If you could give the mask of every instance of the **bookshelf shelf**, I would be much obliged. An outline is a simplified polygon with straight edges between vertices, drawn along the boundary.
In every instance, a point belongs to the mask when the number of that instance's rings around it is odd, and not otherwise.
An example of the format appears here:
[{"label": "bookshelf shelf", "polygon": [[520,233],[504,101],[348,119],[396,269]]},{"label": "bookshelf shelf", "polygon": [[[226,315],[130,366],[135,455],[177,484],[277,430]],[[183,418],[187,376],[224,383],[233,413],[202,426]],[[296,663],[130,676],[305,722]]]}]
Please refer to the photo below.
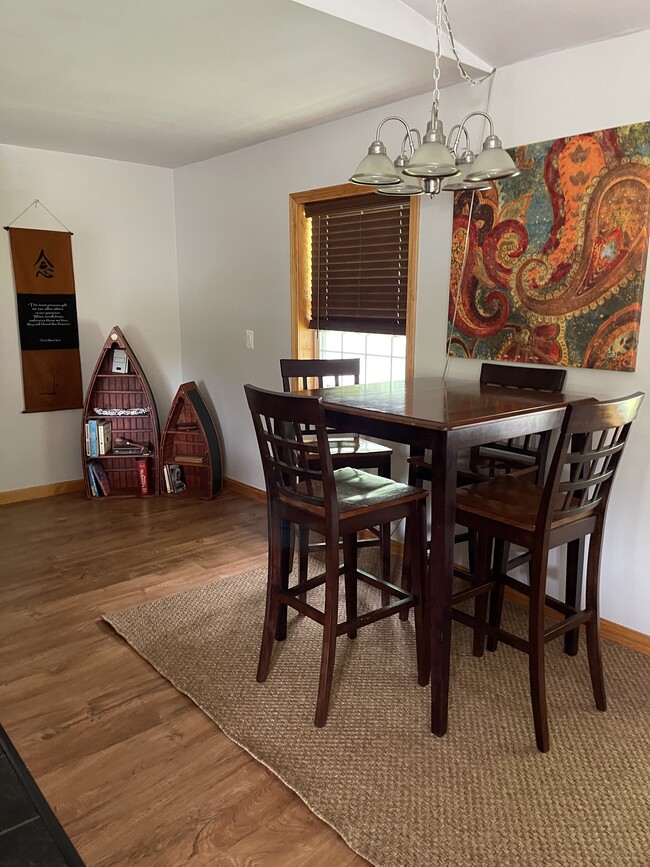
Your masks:
[{"label": "bookshelf shelf", "polygon": [[[195,382],[189,382],[181,384],[173,401],[163,431],[161,443],[161,468],[160,488],[163,494],[208,499],[221,492],[222,486],[222,450],[217,431],[209,411]],[[180,480],[185,489],[178,491],[173,491],[173,477]],[[202,463],[195,462],[200,458]]]},{"label": "bookshelf shelf", "polygon": [[[153,394],[136,357],[117,325],[110,332],[104,344],[86,392],[82,424],[81,447],[87,497],[94,498],[93,488],[101,492],[96,475],[93,483],[92,462],[99,464],[107,482],[108,497],[122,497],[153,496],[158,495],[160,474],[159,425]],[[86,425],[90,423],[110,422],[112,444],[118,436],[149,447],[150,455],[105,453],[97,456],[88,456],[86,440]],[[112,368],[115,349],[125,353],[128,364],[128,372],[114,372]],[[95,407],[108,410],[147,409],[146,413],[135,415],[108,415],[96,413]],[[141,488],[138,462],[146,457],[146,468],[144,475],[148,483],[146,492]]]}]

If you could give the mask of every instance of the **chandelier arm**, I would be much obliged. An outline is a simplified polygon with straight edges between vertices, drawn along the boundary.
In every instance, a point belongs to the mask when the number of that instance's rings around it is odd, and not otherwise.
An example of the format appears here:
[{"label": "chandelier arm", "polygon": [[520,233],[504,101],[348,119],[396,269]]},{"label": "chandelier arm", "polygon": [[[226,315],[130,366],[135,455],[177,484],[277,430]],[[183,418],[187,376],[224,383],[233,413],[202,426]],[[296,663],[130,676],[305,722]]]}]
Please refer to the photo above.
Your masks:
[{"label": "chandelier arm", "polygon": [[[471,143],[467,129],[460,124],[455,124],[449,132],[447,139],[447,146],[456,158],[460,156],[457,150],[457,145],[458,147],[461,132],[463,132],[465,137],[465,150],[463,151],[463,155],[471,150]],[[452,140],[453,133],[457,131],[458,134],[456,140],[454,140],[453,147],[450,143]]]},{"label": "chandelier arm", "polygon": [[492,138],[494,135],[494,126],[492,118],[485,112],[477,110],[469,114],[463,119],[459,125],[458,131],[453,145],[451,148],[452,152],[455,153],[460,139],[461,132],[466,130],[466,124],[469,119],[475,116],[481,116],[485,118],[489,124],[489,134]]},{"label": "chandelier arm", "polygon": [[[414,153],[415,149],[411,133],[411,129],[406,121],[401,116],[388,116],[379,123],[376,133],[375,140],[380,142],[381,129],[386,122],[393,120],[400,122],[405,128],[406,132],[405,139],[408,140],[412,155]],[[419,139],[419,132],[418,137]]]}]

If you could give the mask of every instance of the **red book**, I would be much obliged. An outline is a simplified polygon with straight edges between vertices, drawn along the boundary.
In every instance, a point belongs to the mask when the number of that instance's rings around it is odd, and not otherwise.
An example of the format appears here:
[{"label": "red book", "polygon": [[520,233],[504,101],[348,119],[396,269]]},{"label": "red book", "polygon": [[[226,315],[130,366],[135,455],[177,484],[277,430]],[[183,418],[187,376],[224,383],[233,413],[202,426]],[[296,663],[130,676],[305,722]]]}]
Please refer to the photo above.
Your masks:
[{"label": "red book", "polygon": [[149,485],[148,462],[146,458],[137,459],[137,469],[139,486],[141,495],[145,496],[149,494]]}]

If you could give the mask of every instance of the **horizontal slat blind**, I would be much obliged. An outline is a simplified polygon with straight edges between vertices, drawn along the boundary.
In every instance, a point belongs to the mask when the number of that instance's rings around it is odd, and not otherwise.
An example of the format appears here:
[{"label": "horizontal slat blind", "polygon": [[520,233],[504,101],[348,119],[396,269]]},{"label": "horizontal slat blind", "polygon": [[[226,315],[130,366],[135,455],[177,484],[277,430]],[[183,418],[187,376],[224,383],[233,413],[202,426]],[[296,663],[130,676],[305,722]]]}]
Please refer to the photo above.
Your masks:
[{"label": "horizontal slat blind", "polygon": [[309,219],[311,238],[311,308],[310,329],[341,330],[404,335],[406,331],[409,227],[409,197],[386,199],[374,194],[310,203],[305,206],[305,214]]}]

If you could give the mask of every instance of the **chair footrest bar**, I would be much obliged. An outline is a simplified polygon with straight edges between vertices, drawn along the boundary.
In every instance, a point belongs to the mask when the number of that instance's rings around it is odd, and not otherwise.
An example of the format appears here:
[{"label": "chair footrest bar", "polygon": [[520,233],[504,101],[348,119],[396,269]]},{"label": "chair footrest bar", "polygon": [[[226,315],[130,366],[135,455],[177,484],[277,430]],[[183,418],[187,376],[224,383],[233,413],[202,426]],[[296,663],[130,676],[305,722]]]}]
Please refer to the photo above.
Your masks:
[{"label": "chair footrest bar", "polygon": [[403,599],[358,616],[353,620],[343,622],[338,625],[336,631],[337,637],[392,615],[402,610],[412,607],[415,603],[414,597],[408,593],[409,598]]},{"label": "chair footrest bar", "polygon": [[492,581],[471,587],[466,590],[457,592],[453,594],[452,601],[454,605],[458,603],[466,601],[484,593],[488,592],[494,587],[496,582]]},{"label": "chair footrest bar", "polygon": [[524,639],[506,632],[498,628],[490,626],[489,624],[478,623],[472,615],[454,608],[452,611],[452,619],[473,629],[478,627],[482,628],[487,636],[492,636],[514,648],[525,653],[529,653],[529,643]]},{"label": "chair footrest bar", "polygon": [[581,624],[591,620],[594,615],[594,611],[583,611],[569,617],[564,620],[547,628],[544,632],[544,642],[546,643],[576,628]]}]

